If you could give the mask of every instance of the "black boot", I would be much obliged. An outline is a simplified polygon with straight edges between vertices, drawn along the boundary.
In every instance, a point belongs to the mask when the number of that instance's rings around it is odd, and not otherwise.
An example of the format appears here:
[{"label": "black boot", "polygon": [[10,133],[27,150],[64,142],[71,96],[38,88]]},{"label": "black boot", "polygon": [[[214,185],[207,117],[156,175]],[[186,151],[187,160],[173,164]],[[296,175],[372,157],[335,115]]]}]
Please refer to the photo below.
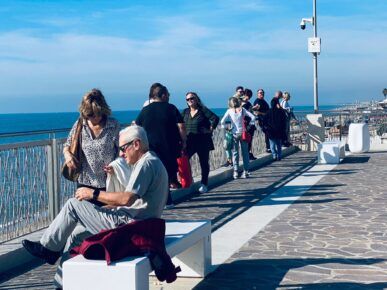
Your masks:
[{"label": "black boot", "polygon": [[58,259],[61,255],[61,252],[58,252],[52,251],[48,249],[43,246],[38,242],[33,242],[25,239],[22,242],[23,247],[32,255],[36,257],[40,258],[44,260],[51,265],[54,265]]}]

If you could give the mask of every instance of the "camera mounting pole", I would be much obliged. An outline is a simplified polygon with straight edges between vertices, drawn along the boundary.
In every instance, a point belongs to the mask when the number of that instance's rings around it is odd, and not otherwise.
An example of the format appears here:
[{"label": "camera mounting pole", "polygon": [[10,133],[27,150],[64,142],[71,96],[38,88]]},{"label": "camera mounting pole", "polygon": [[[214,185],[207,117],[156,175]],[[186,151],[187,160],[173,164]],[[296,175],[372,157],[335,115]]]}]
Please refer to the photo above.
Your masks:
[{"label": "camera mounting pole", "polygon": [[317,15],[316,11],[317,9],[316,4],[316,0],[313,0],[313,17],[309,18],[302,18],[302,20],[300,24],[300,27],[303,31],[305,28],[307,23],[310,23],[313,27],[314,30],[313,37],[308,38],[308,52],[312,53],[313,57],[314,75],[314,113],[318,114],[318,83],[317,60],[317,55],[320,54],[321,39],[317,36]]},{"label": "camera mounting pole", "polygon": [[[318,52],[313,52],[314,75],[314,112],[317,113],[318,113],[318,81],[317,62],[317,56]],[[317,10],[316,4],[316,0],[313,0],[313,20],[314,34],[314,38],[317,39],[317,17],[316,8]]]}]

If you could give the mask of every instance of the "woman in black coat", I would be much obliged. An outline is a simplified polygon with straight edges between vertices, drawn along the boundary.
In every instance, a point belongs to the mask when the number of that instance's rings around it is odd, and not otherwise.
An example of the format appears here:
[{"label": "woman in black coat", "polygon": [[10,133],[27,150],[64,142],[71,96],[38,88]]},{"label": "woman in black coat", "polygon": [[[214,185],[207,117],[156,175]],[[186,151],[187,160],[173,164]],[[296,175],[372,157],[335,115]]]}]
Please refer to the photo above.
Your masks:
[{"label": "woman in black coat", "polygon": [[273,98],[271,102],[271,108],[268,112],[264,117],[264,128],[265,132],[268,136],[269,139],[271,152],[272,152],[273,160],[281,160],[282,156],[282,142],[286,135],[286,114],[284,110],[280,106],[278,98]]},{"label": "woman in black coat", "polygon": [[219,121],[219,117],[202,104],[198,95],[193,92],[188,92],[186,95],[186,100],[188,107],[181,113],[186,126],[187,140],[187,154],[190,159],[196,152],[198,154],[201,170],[201,185],[199,189],[200,194],[208,191],[207,184],[208,186],[208,177],[210,168],[209,165],[209,152],[215,148],[212,139],[212,132],[216,127]]}]

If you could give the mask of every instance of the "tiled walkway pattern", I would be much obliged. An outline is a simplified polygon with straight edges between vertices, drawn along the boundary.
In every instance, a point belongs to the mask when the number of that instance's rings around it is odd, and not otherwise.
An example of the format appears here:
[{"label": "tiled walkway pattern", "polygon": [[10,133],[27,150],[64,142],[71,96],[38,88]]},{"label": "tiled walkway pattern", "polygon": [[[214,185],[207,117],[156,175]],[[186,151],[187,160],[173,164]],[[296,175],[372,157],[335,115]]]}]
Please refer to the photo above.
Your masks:
[{"label": "tiled walkway pattern", "polygon": [[[387,289],[387,206],[387,153],[369,153],[364,155],[349,156],[339,165],[247,243],[224,264],[199,284],[195,289],[359,289]],[[215,230],[311,166],[315,160],[312,154],[301,152],[254,171],[250,179],[231,181],[217,187],[206,194],[193,196],[188,200],[182,202],[174,209],[165,213],[164,219],[211,219]],[[50,266],[44,265],[10,279],[6,277],[0,277],[0,289],[50,289],[54,268]]]},{"label": "tiled walkway pattern", "polygon": [[339,165],[284,212],[246,244],[216,271],[198,285],[195,289],[361,289],[387,289],[387,174],[387,154],[371,153],[347,157],[344,163]]}]

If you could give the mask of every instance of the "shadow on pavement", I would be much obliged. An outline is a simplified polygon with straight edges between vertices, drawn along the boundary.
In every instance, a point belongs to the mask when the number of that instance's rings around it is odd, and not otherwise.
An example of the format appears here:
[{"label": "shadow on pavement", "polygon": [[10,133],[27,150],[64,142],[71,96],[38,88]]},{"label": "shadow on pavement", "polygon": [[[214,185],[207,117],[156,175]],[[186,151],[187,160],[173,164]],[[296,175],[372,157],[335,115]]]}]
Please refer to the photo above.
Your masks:
[{"label": "shadow on pavement", "polygon": [[[279,189],[284,185],[304,173],[316,164],[316,159],[309,157],[306,162],[299,167],[295,169],[293,162],[279,162],[274,164],[282,166],[270,172],[261,169],[253,172],[251,178],[230,181],[230,187],[221,186],[213,188],[211,191],[205,194],[198,194],[192,195],[179,203],[176,206],[171,212],[164,212],[162,217],[168,220],[179,219],[186,215],[186,219],[196,220],[209,219],[212,221],[212,231],[214,231],[244,212],[254,206],[260,201]],[[279,196],[272,196],[273,200],[265,205],[291,204],[294,201],[283,199],[284,198],[299,195],[301,192],[306,194],[323,196],[332,195],[338,193],[333,189],[342,184],[332,184],[330,185],[318,185],[313,187],[307,186],[299,186],[287,187],[287,192],[283,193]],[[325,203],[332,202],[339,199],[329,198],[313,201],[300,200],[295,203]],[[241,187],[234,187],[240,182]],[[269,185],[267,180],[270,180]]]},{"label": "shadow on pavement", "polygon": [[[343,282],[344,278],[339,282],[325,282],[321,284],[317,281],[330,279],[331,270],[344,269],[365,269],[361,266],[385,262],[387,260],[371,258],[367,259],[325,258],[308,258],[304,259],[300,258],[285,258],[283,259],[263,259],[237,260],[230,263],[221,265],[194,288],[195,290],[206,289],[305,289],[382,289],[387,286],[387,282],[380,282],[372,284],[367,284],[360,282]],[[281,286],[280,284],[288,273],[290,273],[288,278],[293,280],[295,284],[284,281]],[[297,268],[297,273],[290,271]],[[305,284],[302,283],[304,278]]]},{"label": "shadow on pavement", "polygon": [[370,284],[365,283],[353,282],[324,282],[326,283],[310,284],[300,284],[282,285],[276,288],[279,290],[283,289],[292,290],[292,289],[296,290],[323,290],[327,289],[336,290],[334,289],[341,290],[382,290],[387,288],[387,282],[369,283]]},{"label": "shadow on pavement", "polygon": [[340,163],[345,164],[362,163],[367,163],[369,161],[370,157],[368,156],[348,156]]}]

